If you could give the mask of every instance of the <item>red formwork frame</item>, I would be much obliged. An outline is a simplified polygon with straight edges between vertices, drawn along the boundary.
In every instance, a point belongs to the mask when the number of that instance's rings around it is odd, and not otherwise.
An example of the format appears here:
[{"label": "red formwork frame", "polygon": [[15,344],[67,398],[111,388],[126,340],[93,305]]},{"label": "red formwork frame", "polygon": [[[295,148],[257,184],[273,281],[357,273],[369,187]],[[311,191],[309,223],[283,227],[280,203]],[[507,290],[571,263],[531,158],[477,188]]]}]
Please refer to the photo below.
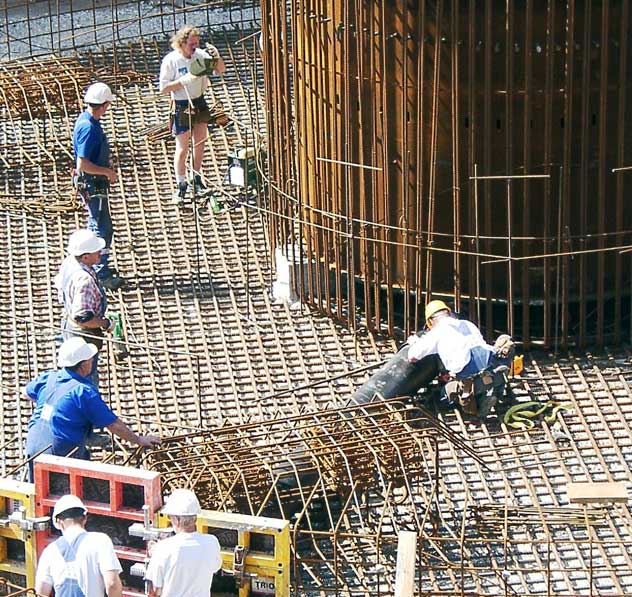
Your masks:
[{"label": "red formwork frame", "polygon": [[[135,468],[49,455],[41,455],[34,462],[35,502],[35,516],[47,516],[60,496],[50,493],[50,473],[69,475],[70,493],[81,498],[89,513],[123,519],[133,522],[144,520],[144,514],[142,510],[125,507],[123,503],[123,485],[143,486],[143,503],[149,507],[150,520],[153,521],[157,512],[162,506],[162,499],[159,473]],[[85,500],[83,496],[83,480],[87,478],[103,480],[109,482],[109,497],[99,502]],[[122,546],[115,546],[115,551],[119,559],[137,562],[142,562],[145,558],[145,551]],[[36,539],[38,559],[45,546],[56,538],[48,531],[38,531]],[[124,590],[124,595],[139,595],[144,594],[131,590]]]}]

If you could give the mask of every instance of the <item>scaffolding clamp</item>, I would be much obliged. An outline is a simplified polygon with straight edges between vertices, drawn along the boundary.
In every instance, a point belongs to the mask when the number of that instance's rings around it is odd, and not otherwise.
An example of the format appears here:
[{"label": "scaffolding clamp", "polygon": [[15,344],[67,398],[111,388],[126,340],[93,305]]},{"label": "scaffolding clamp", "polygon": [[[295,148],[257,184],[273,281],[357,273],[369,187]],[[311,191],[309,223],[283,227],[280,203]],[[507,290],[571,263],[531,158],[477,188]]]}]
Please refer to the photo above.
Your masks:
[{"label": "scaffolding clamp", "polygon": [[[158,528],[153,526],[151,519],[149,506],[146,504],[142,506],[143,514],[143,523],[135,522],[128,529],[128,534],[133,537],[141,537],[145,542],[158,541],[164,538],[173,532],[173,527],[168,527]],[[147,568],[148,558],[143,562],[137,562],[132,565],[129,570],[130,576],[134,577],[145,578]],[[146,585],[145,590],[146,594],[150,594]]]},{"label": "scaffolding clamp", "polygon": [[50,519],[48,516],[36,517],[28,517],[26,514],[26,508],[20,507],[5,517],[0,518],[0,527],[6,528],[12,525],[24,531],[39,531],[47,529],[50,525]]},{"label": "scaffolding clamp", "polygon": [[129,535],[133,537],[139,537],[146,541],[157,541],[164,538],[173,532],[172,527],[168,527],[158,528],[153,526],[150,517],[150,507],[146,504],[142,506],[143,514],[143,523],[135,522],[128,529]]},{"label": "scaffolding clamp", "polygon": [[247,573],[245,570],[245,566],[246,556],[248,552],[248,548],[243,545],[237,545],[234,550],[233,559],[233,569],[221,571],[224,573],[234,577],[239,587],[244,587],[248,579],[257,577],[257,574]]}]

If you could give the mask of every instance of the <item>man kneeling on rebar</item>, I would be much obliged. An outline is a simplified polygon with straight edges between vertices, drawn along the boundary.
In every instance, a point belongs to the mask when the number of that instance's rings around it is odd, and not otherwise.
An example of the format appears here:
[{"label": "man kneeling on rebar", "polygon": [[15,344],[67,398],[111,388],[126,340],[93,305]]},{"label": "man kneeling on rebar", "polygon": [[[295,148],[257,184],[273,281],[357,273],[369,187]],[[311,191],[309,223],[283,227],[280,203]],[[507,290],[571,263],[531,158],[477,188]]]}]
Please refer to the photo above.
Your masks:
[{"label": "man kneeling on rebar", "polygon": [[442,389],[440,403],[446,406],[454,406],[460,403],[465,413],[483,418],[487,416],[505,391],[506,377],[514,355],[514,343],[509,335],[501,335],[493,346],[486,343],[479,330],[472,322],[454,317],[448,305],[440,300],[433,300],[425,307],[425,317],[428,330],[421,336],[413,335],[408,340],[409,345],[408,358],[410,362],[415,362],[429,355],[438,354],[451,379]]}]

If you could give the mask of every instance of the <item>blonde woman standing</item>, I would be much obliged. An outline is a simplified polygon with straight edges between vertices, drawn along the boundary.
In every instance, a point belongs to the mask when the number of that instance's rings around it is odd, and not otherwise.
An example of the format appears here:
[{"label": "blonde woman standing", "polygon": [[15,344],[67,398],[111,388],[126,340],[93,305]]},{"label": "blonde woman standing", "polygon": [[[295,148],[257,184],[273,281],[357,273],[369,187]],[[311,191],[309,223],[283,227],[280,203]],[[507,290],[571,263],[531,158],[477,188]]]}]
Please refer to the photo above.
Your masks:
[{"label": "blonde woman standing", "polygon": [[212,74],[223,75],[225,71],[225,63],[214,46],[207,46],[207,51],[200,48],[200,31],[193,26],[184,26],[171,39],[172,51],[163,58],[160,71],[159,87],[162,94],[170,94],[175,106],[172,112],[172,133],[175,138],[176,148],[174,158],[174,167],[177,190],[173,200],[179,205],[183,203],[187,195],[188,183],[186,176],[186,162],[192,137],[193,145],[193,181],[195,193],[204,193],[206,189],[201,177],[201,171],[210,118],[209,110],[203,94],[210,83],[207,75],[195,76],[190,73],[190,65],[194,60],[205,59],[214,61]]}]

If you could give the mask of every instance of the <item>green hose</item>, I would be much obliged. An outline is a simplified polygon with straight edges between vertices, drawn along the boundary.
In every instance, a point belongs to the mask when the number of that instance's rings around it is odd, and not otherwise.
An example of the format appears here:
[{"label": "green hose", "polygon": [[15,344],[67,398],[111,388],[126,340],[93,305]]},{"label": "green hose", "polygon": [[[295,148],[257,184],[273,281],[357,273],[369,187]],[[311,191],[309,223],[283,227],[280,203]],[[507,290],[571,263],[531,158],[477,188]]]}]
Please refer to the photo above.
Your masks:
[{"label": "green hose", "polygon": [[540,417],[549,424],[555,421],[559,412],[571,410],[575,407],[572,402],[565,402],[550,400],[545,403],[535,401],[531,401],[515,405],[508,409],[503,417],[503,421],[508,427],[521,430],[530,430],[535,426],[536,420]]}]

